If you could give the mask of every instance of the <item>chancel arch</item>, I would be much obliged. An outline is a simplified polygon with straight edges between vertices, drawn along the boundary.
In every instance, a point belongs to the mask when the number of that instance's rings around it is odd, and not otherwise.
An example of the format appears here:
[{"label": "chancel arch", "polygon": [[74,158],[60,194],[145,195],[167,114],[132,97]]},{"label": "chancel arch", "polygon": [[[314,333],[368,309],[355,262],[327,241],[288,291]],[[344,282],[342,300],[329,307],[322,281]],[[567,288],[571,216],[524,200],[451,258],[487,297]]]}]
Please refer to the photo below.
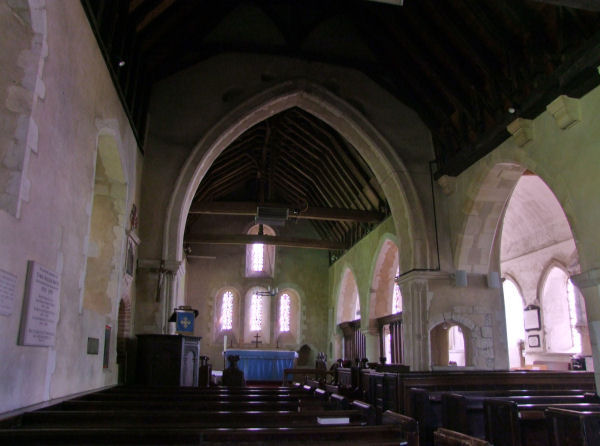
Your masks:
[{"label": "chancel arch", "polygon": [[[167,218],[163,235],[163,256],[167,262],[181,262],[186,220],[194,195],[203,177],[219,154],[247,129],[273,115],[293,107],[297,107],[315,116],[333,128],[357,150],[379,180],[393,215],[398,238],[406,241],[406,247],[400,260],[404,271],[420,265],[421,260],[430,258],[430,245],[420,201],[409,174],[396,152],[375,128],[356,110],[327,90],[305,81],[287,81],[258,94],[236,108],[210,129],[198,143],[181,170],[175,185],[167,211]],[[415,246],[422,251],[416,253]],[[419,239],[417,244],[412,242]]]}]

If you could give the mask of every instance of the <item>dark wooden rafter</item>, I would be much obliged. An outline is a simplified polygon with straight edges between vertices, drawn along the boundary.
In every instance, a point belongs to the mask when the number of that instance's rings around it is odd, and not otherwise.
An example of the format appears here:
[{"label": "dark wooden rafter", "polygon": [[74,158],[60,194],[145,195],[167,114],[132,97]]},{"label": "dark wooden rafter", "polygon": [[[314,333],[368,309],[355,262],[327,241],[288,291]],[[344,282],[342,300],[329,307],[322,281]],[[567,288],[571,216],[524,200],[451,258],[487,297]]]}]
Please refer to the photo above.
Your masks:
[{"label": "dark wooden rafter", "polygon": [[[379,212],[350,209],[321,208],[309,207],[306,209],[299,209],[290,204],[265,203],[266,207],[282,208],[286,208],[290,210],[290,218],[317,220],[350,221],[350,222],[379,223],[384,219],[385,214]],[[189,211],[190,214],[231,215],[239,215],[254,216],[257,212],[257,204],[254,202],[208,202],[206,203],[197,203],[193,204]]]},{"label": "dark wooden rafter", "polygon": [[213,244],[236,245],[245,245],[259,243],[268,245],[272,245],[296,248],[306,248],[328,250],[344,250],[349,247],[343,243],[338,241],[287,237],[259,235],[252,235],[236,234],[232,235],[212,234],[192,234],[184,239],[184,244]]},{"label": "dark wooden rafter", "polygon": [[[437,175],[459,173],[508,136],[503,127],[510,118],[506,113],[507,107],[515,107],[523,118],[543,108],[555,93],[580,95],[598,85],[594,64],[600,64],[593,49],[600,26],[600,6],[593,0],[460,0],[449,2],[423,0],[406,2],[402,8],[365,1],[354,2],[306,0],[301,3],[272,0],[224,0],[217,2],[199,2],[183,0],[81,0],[141,148],[150,92],[154,82],[209,57],[229,52],[238,52],[285,56],[311,62],[320,62],[359,70],[416,111],[432,132],[439,169]],[[323,157],[322,172],[329,172],[328,188],[335,188],[345,200],[345,205],[368,209],[376,204],[368,188],[372,179],[356,177],[351,166],[336,157]],[[287,140],[274,134],[275,150],[270,148],[266,159],[260,158],[260,145],[250,148],[247,140],[235,142],[249,149],[261,165],[262,183],[253,183],[245,177],[241,182],[264,191],[265,199],[277,200],[277,167],[287,150],[301,150],[300,143]],[[250,26],[238,35],[235,26],[230,28],[235,35],[206,39],[221,23],[227,23],[232,12],[242,13],[253,8],[259,9],[283,38],[283,43],[261,38],[261,30]],[[319,26],[340,21],[357,32],[356,36],[371,53],[367,56],[326,42],[320,47],[313,45]],[[323,123],[292,120],[298,133],[315,133],[321,136],[309,137],[314,146],[332,148]],[[258,128],[253,138],[264,138],[265,126]],[[200,188],[197,199],[203,200],[216,191],[205,194]],[[254,33],[247,41],[238,37]],[[317,153],[313,147],[307,147],[307,152]],[[300,177],[290,172],[294,181]],[[251,7],[237,9],[245,3]]]},{"label": "dark wooden rafter", "polygon": [[542,3],[544,3],[572,8],[581,9],[585,10],[590,11],[600,12],[600,3],[596,0],[532,0]]}]

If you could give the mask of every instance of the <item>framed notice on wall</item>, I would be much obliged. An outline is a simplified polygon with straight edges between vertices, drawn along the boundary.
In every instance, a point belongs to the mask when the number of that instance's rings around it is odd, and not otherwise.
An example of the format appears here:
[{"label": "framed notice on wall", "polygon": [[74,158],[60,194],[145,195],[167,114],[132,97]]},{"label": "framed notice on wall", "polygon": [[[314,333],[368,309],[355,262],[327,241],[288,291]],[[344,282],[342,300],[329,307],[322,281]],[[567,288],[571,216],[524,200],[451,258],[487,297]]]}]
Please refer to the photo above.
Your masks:
[{"label": "framed notice on wall", "polygon": [[46,268],[34,261],[29,261],[28,265],[23,308],[19,340],[19,345],[34,346],[54,346],[57,324],[59,316],[60,275]]},{"label": "framed notice on wall", "polygon": [[541,326],[540,325],[540,307],[533,305],[528,305],[524,310],[524,329],[527,331],[540,330]]}]

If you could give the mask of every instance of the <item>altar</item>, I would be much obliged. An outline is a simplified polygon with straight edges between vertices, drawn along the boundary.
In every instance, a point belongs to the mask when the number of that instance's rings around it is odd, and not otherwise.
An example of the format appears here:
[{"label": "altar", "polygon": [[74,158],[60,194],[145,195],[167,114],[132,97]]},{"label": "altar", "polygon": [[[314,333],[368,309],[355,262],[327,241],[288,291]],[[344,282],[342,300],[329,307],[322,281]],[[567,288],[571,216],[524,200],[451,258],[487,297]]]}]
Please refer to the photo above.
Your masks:
[{"label": "altar", "polygon": [[244,372],[245,381],[282,381],[284,369],[294,367],[295,361],[298,356],[297,352],[293,351],[279,350],[248,350],[232,349],[224,352],[225,359],[231,355],[238,355],[240,359],[237,366]]}]

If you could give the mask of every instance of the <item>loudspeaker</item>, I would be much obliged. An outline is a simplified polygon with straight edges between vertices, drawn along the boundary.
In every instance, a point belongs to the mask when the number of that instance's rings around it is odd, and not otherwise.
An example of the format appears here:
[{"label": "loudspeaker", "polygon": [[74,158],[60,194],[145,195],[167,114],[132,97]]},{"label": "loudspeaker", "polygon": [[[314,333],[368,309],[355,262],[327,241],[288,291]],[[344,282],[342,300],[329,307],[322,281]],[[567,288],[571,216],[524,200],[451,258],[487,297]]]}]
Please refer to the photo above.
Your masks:
[{"label": "loudspeaker", "polygon": [[458,287],[467,287],[468,284],[467,279],[467,272],[464,270],[456,270],[455,273],[455,285]]}]

